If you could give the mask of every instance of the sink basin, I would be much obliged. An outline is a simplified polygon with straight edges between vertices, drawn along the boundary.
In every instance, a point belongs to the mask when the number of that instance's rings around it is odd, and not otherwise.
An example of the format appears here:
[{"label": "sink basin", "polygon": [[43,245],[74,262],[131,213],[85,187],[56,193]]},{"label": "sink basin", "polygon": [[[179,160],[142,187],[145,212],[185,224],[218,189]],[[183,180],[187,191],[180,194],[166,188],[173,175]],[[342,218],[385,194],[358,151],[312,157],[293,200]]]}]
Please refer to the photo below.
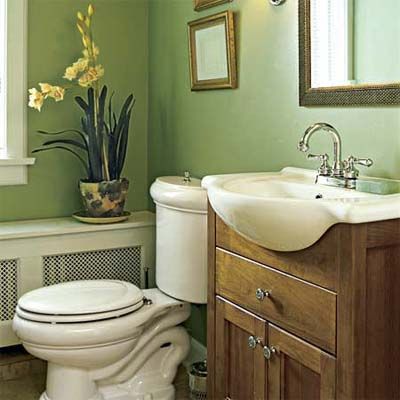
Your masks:
[{"label": "sink basin", "polygon": [[[384,195],[315,184],[316,171],[288,167],[279,172],[208,176],[203,179],[202,184],[208,191],[209,201],[220,218],[229,226],[246,238],[264,247],[279,251],[297,251],[311,246],[332,226],[338,223],[362,223],[389,219],[400,218],[400,193]],[[377,188],[400,187],[400,181],[380,180],[373,178],[361,178],[359,183],[364,182],[365,187],[372,187],[378,192]]]}]

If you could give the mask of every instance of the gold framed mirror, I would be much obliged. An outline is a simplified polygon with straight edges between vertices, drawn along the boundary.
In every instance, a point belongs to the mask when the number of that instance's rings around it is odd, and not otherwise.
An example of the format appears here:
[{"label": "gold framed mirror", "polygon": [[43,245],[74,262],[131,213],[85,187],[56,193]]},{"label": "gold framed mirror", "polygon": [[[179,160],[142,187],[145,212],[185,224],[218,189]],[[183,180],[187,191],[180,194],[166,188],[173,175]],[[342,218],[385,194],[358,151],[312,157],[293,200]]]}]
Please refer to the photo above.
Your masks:
[{"label": "gold framed mirror", "polygon": [[360,0],[299,0],[299,101],[301,106],[338,106],[361,105],[400,105],[400,25],[398,21],[400,10],[400,3],[393,2],[399,13],[389,7],[382,6],[381,2]]}]

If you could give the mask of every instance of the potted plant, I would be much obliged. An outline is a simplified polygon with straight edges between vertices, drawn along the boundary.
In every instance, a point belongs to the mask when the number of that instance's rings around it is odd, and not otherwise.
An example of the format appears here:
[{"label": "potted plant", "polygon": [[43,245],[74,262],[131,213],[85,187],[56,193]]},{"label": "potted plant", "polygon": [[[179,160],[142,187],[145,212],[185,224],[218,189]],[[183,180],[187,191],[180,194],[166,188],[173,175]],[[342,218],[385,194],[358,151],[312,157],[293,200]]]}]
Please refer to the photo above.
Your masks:
[{"label": "potted plant", "polygon": [[40,111],[46,99],[52,98],[57,102],[63,100],[66,92],[77,86],[87,90],[86,100],[80,96],[75,97],[76,102],[83,112],[81,120],[81,129],[69,129],[56,132],[38,131],[39,134],[54,136],[43,142],[41,147],[32,151],[34,153],[57,150],[67,151],[76,157],[83,165],[87,176],[79,181],[79,187],[86,213],[88,217],[121,217],[124,213],[124,206],[130,181],[122,177],[122,173],[126,157],[129,133],[130,120],[135,100],[132,94],[128,96],[121,109],[119,115],[114,112],[112,99],[114,94],[109,96],[107,86],[102,86],[100,82],[104,74],[104,68],[98,63],[99,49],[95,43],[92,30],[92,21],[94,13],[93,5],[89,5],[87,15],[78,11],[77,20],[77,27],[82,36],[83,50],[83,56],[65,70],[64,78],[70,81],[70,85],[56,86],[46,83],[39,83],[40,90],[33,88],[29,90],[29,106]]}]

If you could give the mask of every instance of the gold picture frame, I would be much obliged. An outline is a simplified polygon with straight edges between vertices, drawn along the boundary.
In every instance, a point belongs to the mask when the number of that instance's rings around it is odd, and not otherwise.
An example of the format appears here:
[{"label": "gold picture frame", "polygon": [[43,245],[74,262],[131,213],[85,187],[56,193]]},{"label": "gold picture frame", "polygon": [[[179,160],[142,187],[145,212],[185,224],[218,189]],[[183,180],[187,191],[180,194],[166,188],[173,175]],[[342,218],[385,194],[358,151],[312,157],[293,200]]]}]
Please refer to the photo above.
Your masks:
[{"label": "gold picture frame", "polygon": [[233,1],[234,0],[194,0],[194,8],[197,12],[198,11],[226,3]]},{"label": "gold picture frame", "polygon": [[218,89],[233,89],[237,87],[236,52],[235,48],[234,15],[231,10],[220,13],[196,20],[188,23],[189,51],[189,56],[191,87],[191,91]]}]

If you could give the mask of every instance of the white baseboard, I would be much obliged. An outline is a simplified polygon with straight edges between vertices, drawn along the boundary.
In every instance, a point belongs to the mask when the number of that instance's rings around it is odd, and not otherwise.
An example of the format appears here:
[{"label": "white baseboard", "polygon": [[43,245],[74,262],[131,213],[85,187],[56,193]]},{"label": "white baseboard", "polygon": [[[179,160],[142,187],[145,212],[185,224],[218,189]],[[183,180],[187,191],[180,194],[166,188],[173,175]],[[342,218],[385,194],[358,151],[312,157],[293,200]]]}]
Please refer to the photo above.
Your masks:
[{"label": "white baseboard", "polygon": [[189,366],[195,362],[205,360],[207,355],[207,350],[205,346],[198,341],[193,338],[191,338],[191,347],[190,352],[188,356],[184,361],[183,363],[186,368],[191,367]]}]

